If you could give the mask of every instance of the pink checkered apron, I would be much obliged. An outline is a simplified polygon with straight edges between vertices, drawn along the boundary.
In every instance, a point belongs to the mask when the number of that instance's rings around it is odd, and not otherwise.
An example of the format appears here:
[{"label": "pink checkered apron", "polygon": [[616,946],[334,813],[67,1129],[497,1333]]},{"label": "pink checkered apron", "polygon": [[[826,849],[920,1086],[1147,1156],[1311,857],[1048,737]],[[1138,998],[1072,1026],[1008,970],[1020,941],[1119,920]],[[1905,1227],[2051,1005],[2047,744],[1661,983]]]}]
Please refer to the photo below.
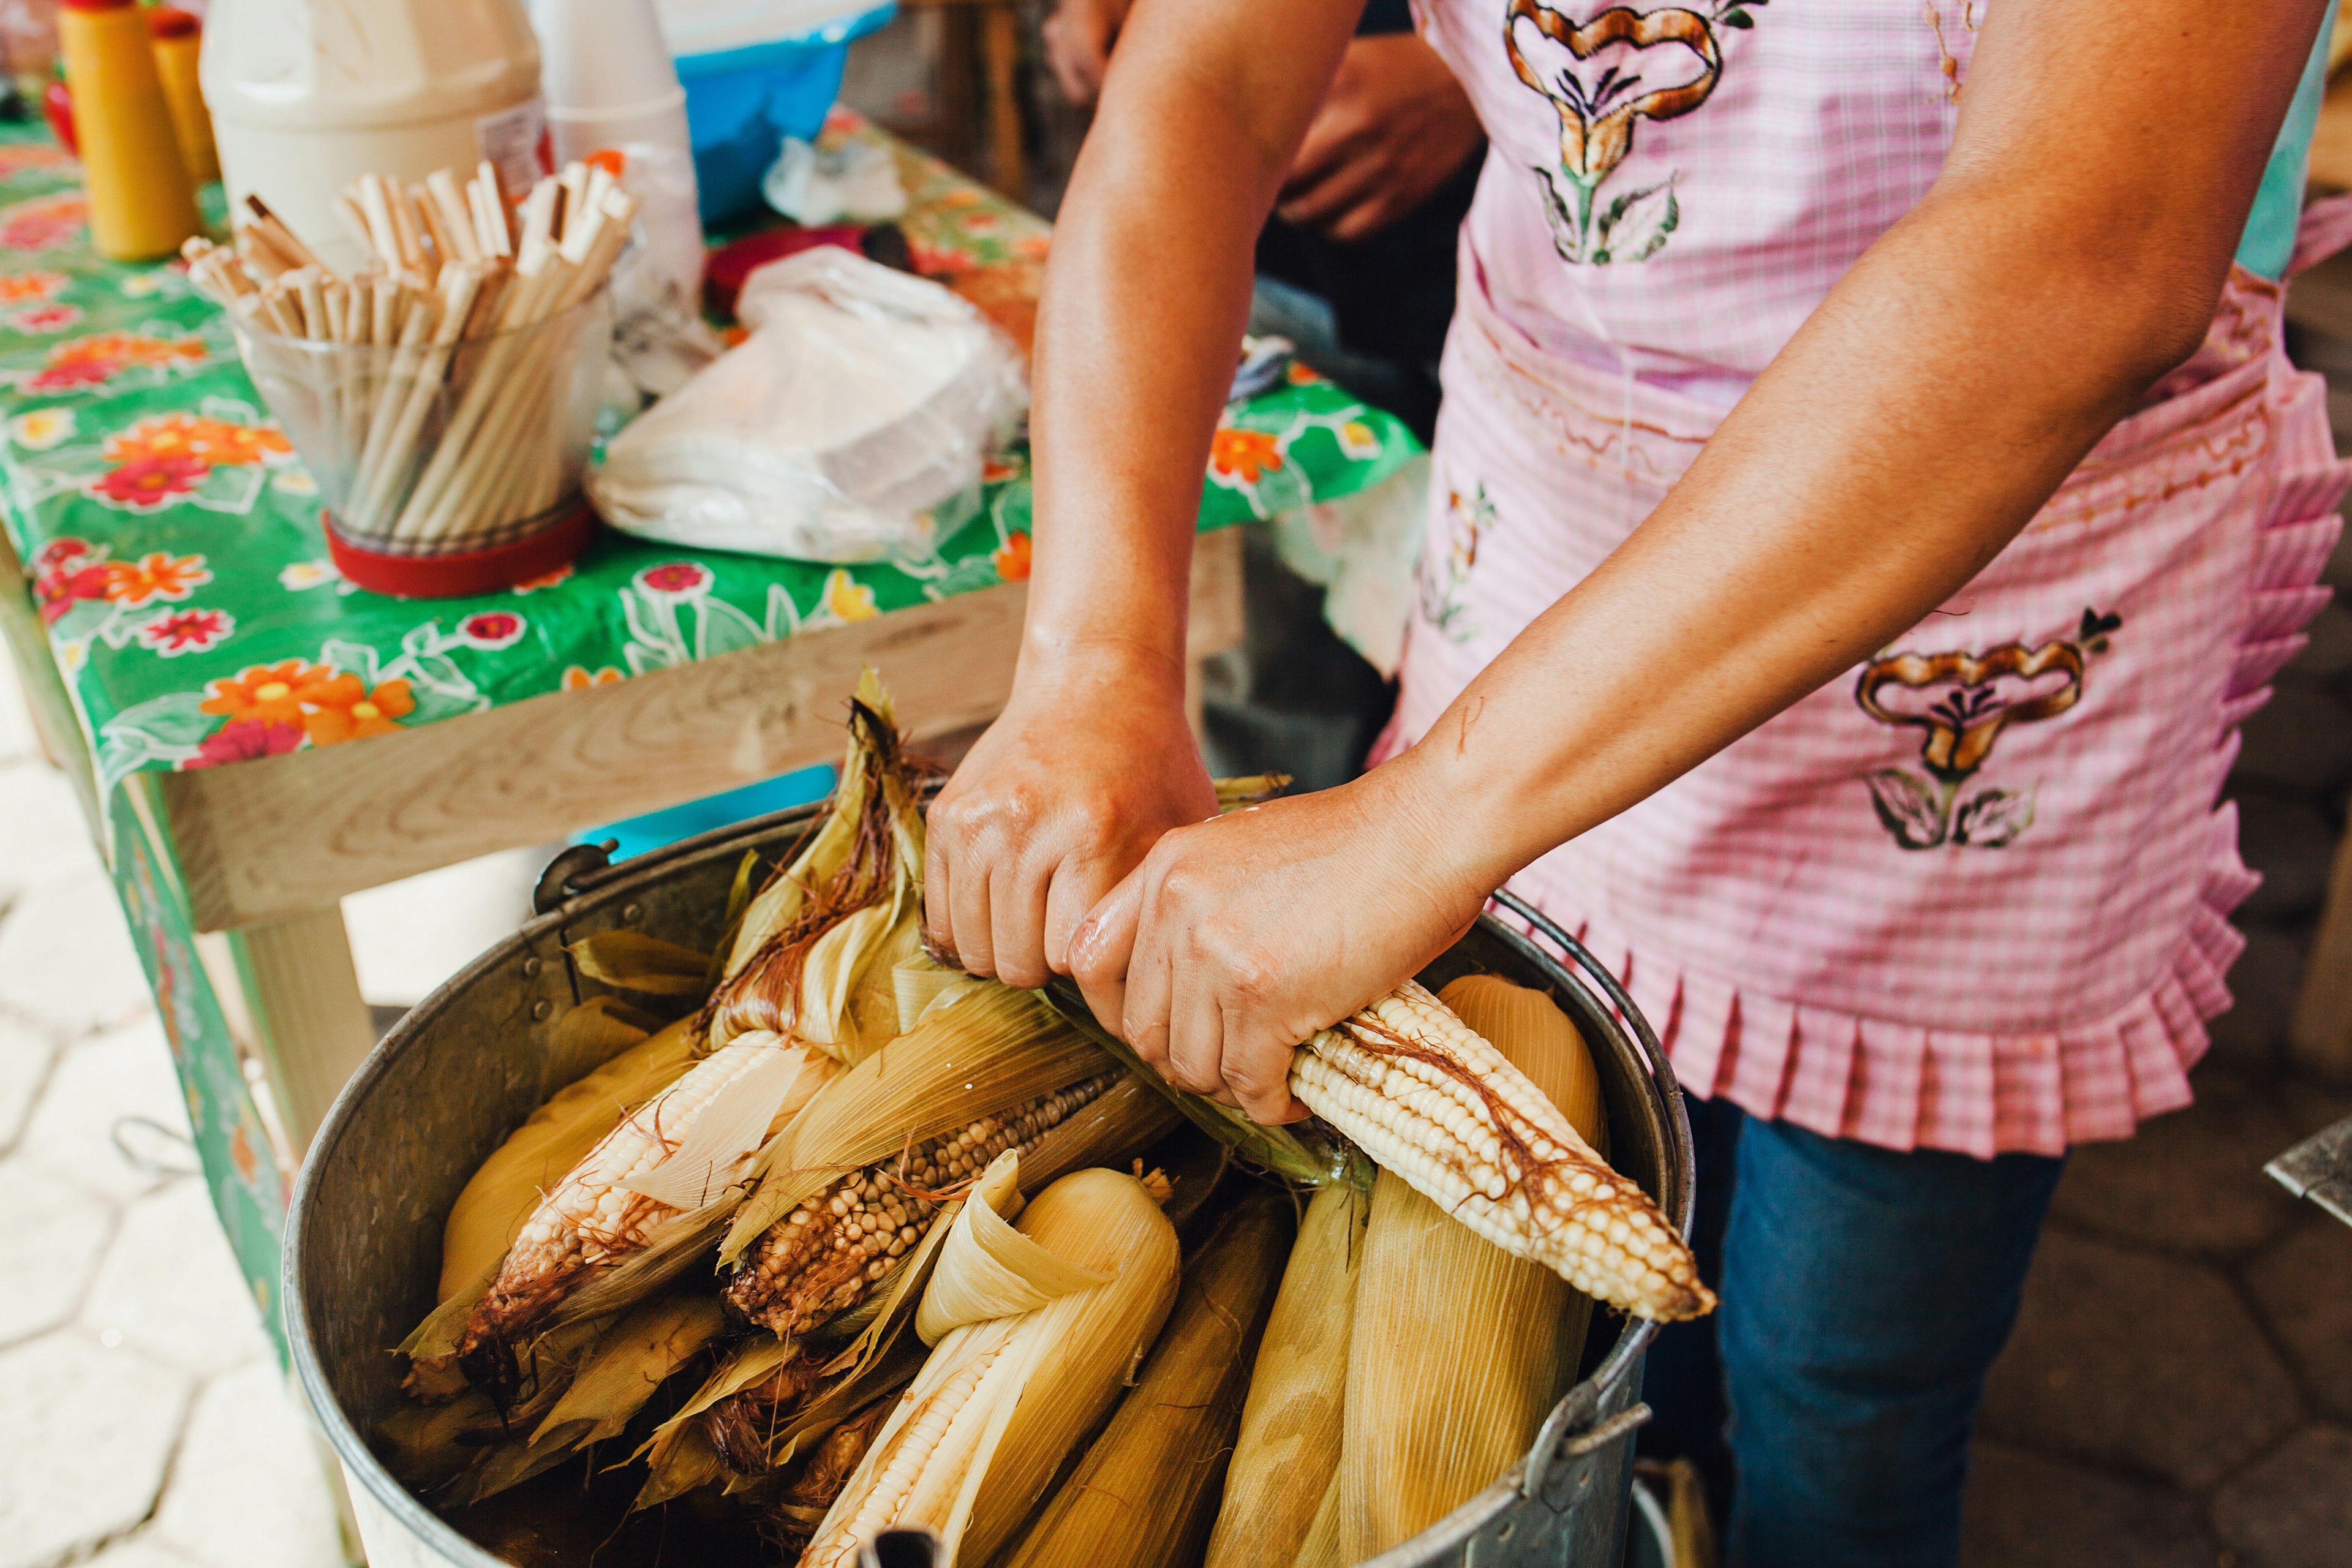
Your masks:
[{"label": "pink checkered apron", "polygon": [[[2098,446],[2021,536],[1957,597],[1891,645],[1643,803],[1538,860],[1512,883],[1612,963],[1662,1034],[1685,1088],[1835,1137],[1990,1155],[2130,1135],[2140,1119],[2181,1106],[2242,942],[2225,917],[2257,882],[2237,858],[2234,809],[2214,805],[2245,719],[2327,595],[2315,584],[2336,535],[2347,468],[2335,459],[2319,378],[2294,372],[2280,351],[2280,287],[2235,271],[2203,349]],[[1976,12],[1960,5],[1827,0],[1751,11],[1607,10],[1580,24],[1532,0],[1425,0],[1424,28],[1468,87],[1490,129],[1490,158],[1464,238],[1460,305],[1446,351],[1429,526],[1398,711],[1379,755],[1408,745],[1518,631],[1598,564],[1662,499],[1739,394],[1862,249],[1925,193],[1947,149]],[[2334,245],[2308,218],[2302,261]]]}]

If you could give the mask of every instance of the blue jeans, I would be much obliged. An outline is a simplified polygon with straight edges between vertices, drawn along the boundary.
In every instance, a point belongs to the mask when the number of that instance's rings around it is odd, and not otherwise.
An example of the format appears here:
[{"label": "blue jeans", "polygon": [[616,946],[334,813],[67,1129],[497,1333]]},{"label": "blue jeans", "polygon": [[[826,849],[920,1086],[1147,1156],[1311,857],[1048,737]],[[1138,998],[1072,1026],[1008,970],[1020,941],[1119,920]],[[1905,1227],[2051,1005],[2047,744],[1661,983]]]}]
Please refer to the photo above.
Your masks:
[{"label": "blue jeans", "polygon": [[[1723,1241],[1717,1337],[1736,1475],[1728,1556],[1735,1568],[1949,1568],[1957,1562],[1969,1441],[1986,1373],[2012,1330],[2031,1256],[2063,1159],[2008,1154],[1989,1162],[1940,1152],[1900,1153],[1747,1117],[1722,1105],[1705,1110],[1738,1119],[1734,1177]],[[1701,1188],[1726,1173],[1702,1170]]]}]

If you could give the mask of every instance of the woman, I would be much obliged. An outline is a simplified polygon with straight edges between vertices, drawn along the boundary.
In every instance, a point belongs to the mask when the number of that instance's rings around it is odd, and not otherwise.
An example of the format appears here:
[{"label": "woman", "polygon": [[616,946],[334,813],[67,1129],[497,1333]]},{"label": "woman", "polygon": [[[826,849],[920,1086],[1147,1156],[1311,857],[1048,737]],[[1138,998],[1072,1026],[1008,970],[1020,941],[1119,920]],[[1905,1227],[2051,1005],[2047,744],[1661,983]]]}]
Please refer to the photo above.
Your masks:
[{"label": "woman", "polygon": [[2063,1151],[2181,1104],[2237,942],[2222,918],[2250,885],[2216,795],[2242,720],[2314,608],[2341,488],[2318,388],[2279,354],[2279,300],[2317,75],[2318,0],[2254,0],[2221,13],[2177,0],[1724,0],[1706,9],[1569,6],[1564,0],[1423,0],[1423,26],[1479,105],[1491,149],[1465,235],[1421,595],[1386,763],[1347,786],[1219,820],[1182,721],[1183,591],[1199,478],[1247,298],[1249,246],[1347,37],[1359,0],[1145,0],[1127,24],[1058,227],[1037,345],[1035,569],[1015,695],[933,808],[927,919],[968,965],[1024,985],[1074,973],[1097,1014],[1177,1081],[1279,1121],[1291,1046],[1428,960],[1507,879],[1621,966],[1690,1089],[1747,1110],[1722,1279],[1724,1349],[1739,1473],[1733,1549],[1750,1563],[1950,1563],[1969,1419],[2004,1337]]}]

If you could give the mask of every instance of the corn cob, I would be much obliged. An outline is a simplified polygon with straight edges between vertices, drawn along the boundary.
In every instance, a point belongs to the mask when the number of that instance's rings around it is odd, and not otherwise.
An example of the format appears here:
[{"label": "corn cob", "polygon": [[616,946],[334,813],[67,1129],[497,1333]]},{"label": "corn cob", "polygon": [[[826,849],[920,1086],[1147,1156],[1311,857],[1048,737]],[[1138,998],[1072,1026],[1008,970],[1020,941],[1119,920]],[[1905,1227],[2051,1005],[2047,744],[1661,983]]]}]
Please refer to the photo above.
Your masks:
[{"label": "corn cob", "polygon": [[[745,1037],[714,1053],[616,1126],[545,1198],[524,1225],[488,1292],[476,1308],[458,1343],[460,1361],[494,1343],[509,1343],[538,1323],[586,1273],[613,1265],[648,1245],[666,1224],[725,1184],[732,1173],[715,1160],[692,1176],[700,1196],[677,1193],[680,1202],[666,1202],[642,1190],[679,1151],[706,1116],[739,1116],[743,1107],[728,1108],[730,1096],[777,1083],[781,1072],[793,1075],[780,1097],[763,1092],[748,1139],[754,1148],[776,1121],[796,1110],[823,1081],[830,1063],[782,1046],[772,1034]],[[800,1060],[786,1063],[780,1051]]]},{"label": "corn cob", "polygon": [[939,1212],[945,1192],[973,1178],[1008,1147],[1027,1155],[1046,1133],[1094,1101],[1122,1076],[1111,1068],[1000,1114],[984,1116],[911,1148],[906,1155],[856,1171],[798,1206],[760,1237],[724,1294],[749,1319],[783,1336],[806,1332],[856,1304],[925,1234]]},{"label": "corn cob", "polygon": [[1542,1263],[1589,1296],[1643,1318],[1668,1321],[1702,1315],[1715,1305],[1686,1246],[1647,1195],[1604,1163],[1526,1076],[1415,981],[1309,1039],[1294,1058],[1289,1087],[1302,1103],[1445,1212],[1507,1253]]}]

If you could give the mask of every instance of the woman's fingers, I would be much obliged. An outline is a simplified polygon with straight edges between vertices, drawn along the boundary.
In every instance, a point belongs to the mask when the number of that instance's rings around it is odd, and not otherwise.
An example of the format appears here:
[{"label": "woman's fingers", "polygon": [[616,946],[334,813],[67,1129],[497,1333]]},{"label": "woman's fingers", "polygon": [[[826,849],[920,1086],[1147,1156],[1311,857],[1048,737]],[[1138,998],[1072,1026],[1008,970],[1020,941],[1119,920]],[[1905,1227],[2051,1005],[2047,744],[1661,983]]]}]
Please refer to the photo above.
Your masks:
[{"label": "woman's fingers", "polygon": [[1141,891],[1139,878],[1130,875],[1084,915],[1073,932],[1066,953],[1071,973],[1096,1017],[1105,1029],[1125,1039],[1127,979],[1137,931]]}]

